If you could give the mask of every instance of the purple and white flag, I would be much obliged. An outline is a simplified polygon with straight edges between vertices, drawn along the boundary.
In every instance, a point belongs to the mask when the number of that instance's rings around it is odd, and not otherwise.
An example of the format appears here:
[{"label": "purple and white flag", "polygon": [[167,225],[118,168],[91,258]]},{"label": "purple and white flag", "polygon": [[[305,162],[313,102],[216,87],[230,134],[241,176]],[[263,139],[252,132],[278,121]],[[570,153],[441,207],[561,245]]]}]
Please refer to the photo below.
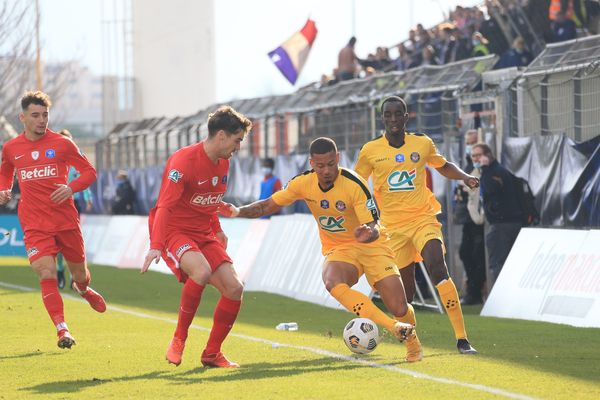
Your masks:
[{"label": "purple and white flag", "polygon": [[309,18],[302,29],[294,34],[280,46],[268,54],[270,58],[285,77],[291,84],[295,84],[304,65],[317,34],[317,29],[314,22]]}]

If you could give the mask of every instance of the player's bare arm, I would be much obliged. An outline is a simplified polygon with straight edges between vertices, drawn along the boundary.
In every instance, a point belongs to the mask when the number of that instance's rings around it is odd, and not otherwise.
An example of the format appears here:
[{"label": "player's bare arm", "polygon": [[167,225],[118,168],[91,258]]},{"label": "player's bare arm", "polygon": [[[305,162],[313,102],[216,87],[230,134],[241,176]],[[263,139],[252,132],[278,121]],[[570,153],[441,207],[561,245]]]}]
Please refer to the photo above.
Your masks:
[{"label": "player's bare arm", "polygon": [[12,194],[10,190],[4,190],[0,191],[0,205],[4,205],[5,204],[12,198]]},{"label": "player's bare arm", "polygon": [[73,191],[68,185],[64,184],[59,184],[55,183],[54,185],[58,188],[51,194],[50,199],[55,203],[59,204],[65,201],[73,196]]},{"label": "player's bare arm", "polygon": [[455,180],[462,180],[468,188],[475,188],[479,186],[479,180],[478,178],[468,174],[451,162],[447,162],[444,166],[436,169],[442,175],[447,178]]},{"label": "player's bare arm", "polygon": [[380,234],[379,229],[379,225],[375,220],[367,224],[363,224],[359,226],[355,229],[354,234],[357,240],[362,243],[369,243],[374,241],[378,239]]},{"label": "player's bare arm", "polygon": [[239,208],[229,203],[223,203],[218,212],[227,217],[257,218],[275,213],[282,209],[281,207],[274,202],[270,197],[268,199],[257,201],[248,205]]},{"label": "player's bare arm", "polygon": [[150,249],[147,254],[145,258],[144,263],[141,269],[140,273],[142,274],[146,272],[149,268],[153,260],[157,263],[159,262],[161,255],[161,251],[156,249]]}]

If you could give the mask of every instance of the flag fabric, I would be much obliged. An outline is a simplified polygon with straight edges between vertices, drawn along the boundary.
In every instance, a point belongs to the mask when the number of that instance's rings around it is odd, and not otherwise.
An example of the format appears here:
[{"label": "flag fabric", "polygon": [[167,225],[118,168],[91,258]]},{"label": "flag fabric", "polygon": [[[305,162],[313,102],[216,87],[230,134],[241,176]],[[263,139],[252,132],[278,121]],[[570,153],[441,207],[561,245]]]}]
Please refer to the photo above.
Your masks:
[{"label": "flag fabric", "polygon": [[317,34],[317,30],[314,22],[309,18],[302,29],[294,34],[280,46],[268,54],[271,60],[291,84],[295,84],[304,65]]}]

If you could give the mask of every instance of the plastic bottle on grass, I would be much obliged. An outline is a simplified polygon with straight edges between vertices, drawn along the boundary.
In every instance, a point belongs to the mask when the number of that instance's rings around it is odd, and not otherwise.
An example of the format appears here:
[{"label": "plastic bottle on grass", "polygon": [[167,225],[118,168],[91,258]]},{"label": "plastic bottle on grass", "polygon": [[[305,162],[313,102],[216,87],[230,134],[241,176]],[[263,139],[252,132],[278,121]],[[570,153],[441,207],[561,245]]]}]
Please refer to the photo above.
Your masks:
[{"label": "plastic bottle on grass", "polygon": [[287,330],[288,331],[297,331],[298,329],[298,324],[295,322],[288,322],[286,323],[279,323],[276,327],[277,330],[283,331]]}]

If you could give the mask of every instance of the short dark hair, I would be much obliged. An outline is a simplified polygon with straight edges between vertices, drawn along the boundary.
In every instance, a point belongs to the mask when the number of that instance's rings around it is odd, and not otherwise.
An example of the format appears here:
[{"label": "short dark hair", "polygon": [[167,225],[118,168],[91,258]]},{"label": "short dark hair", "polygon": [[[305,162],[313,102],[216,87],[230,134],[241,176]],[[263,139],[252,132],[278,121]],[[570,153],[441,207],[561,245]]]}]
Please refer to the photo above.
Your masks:
[{"label": "short dark hair", "polygon": [[483,154],[489,157],[490,156],[494,157],[491,149],[490,146],[485,143],[480,143],[482,142],[478,143],[477,143],[472,146],[472,149],[477,148],[481,148],[483,152]]},{"label": "short dark hair", "polygon": [[357,40],[356,37],[352,36],[349,41],[348,44],[350,46],[354,46]]},{"label": "short dark hair", "polygon": [[208,117],[208,125],[209,137],[213,137],[218,131],[223,130],[230,135],[238,134],[241,129],[247,134],[252,129],[252,122],[246,117],[229,106],[220,106],[214,113],[210,113]]},{"label": "short dark hair", "polygon": [[270,158],[264,158],[262,162],[263,165],[270,168],[274,168],[275,164],[275,163],[274,159]]},{"label": "short dark hair", "polygon": [[399,102],[403,105],[404,111],[405,114],[407,111],[407,106],[405,100],[398,96],[389,96],[384,99],[381,105],[381,113],[383,113],[383,111],[384,107],[387,102]]},{"label": "short dark hair", "polygon": [[24,112],[29,106],[29,105],[34,104],[46,107],[50,107],[52,104],[50,99],[48,95],[41,91],[28,91],[24,93],[21,99],[21,107]]},{"label": "short dark hair", "polygon": [[333,151],[337,153],[337,147],[335,143],[331,138],[323,137],[319,137],[311,142],[309,149],[309,153],[311,156],[317,154],[325,154]]}]

